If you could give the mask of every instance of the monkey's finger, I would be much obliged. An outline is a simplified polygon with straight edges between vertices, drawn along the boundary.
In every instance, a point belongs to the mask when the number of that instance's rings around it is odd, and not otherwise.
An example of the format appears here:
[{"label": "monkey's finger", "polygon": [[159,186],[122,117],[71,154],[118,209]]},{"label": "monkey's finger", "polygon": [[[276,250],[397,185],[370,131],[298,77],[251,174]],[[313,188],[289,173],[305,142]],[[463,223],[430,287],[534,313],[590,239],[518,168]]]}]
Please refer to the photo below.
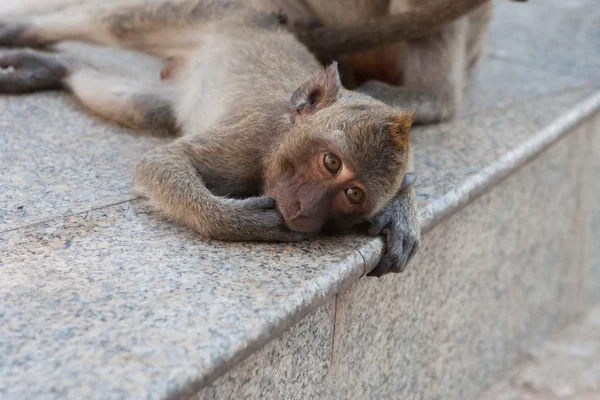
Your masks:
[{"label": "monkey's finger", "polygon": [[374,236],[376,236],[382,234],[387,234],[385,229],[389,222],[387,218],[379,218],[377,219],[371,223],[367,231],[369,235]]},{"label": "monkey's finger", "polygon": [[399,235],[384,229],[387,239],[387,250],[379,264],[368,276],[374,276],[379,277],[388,273],[399,273],[403,272],[414,256],[418,251],[420,247],[420,243],[418,239],[406,233]]},{"label": "monkey's finger", "polygon": [[420,247],[420,243],[411,240],[411,239],[407,237],[403,239],[402,250],[392,263],[387,273],[400,273],[404,271],[406,267],[414,257]]},{"label": "monkey's finger", "polygon": [[0,52],[0,68],[5,69],[11,68],[16,68],[21,66],[24,60],[22,53],[27,50],[22,49],[17,50],[7,50]]},{"label": "monkey's finger", "polygon": [[388,272],[392,265],[393,261],[393,256],[387,253],[386,252],[382,258],[376,268],[371,271],[371,272],[367,274],[367,276],[376,277],[380,277],[384,275]]},{"label": "monkey's finger", "polygon": [[7,93],[12,94],[25,93],[42,90],[58,88],[60,87],[60,80],[53,79],[53,77],[43,73],[36,73],[36,71],[22,71],[10,66],[4,69],[0,69],[0,93]]}]

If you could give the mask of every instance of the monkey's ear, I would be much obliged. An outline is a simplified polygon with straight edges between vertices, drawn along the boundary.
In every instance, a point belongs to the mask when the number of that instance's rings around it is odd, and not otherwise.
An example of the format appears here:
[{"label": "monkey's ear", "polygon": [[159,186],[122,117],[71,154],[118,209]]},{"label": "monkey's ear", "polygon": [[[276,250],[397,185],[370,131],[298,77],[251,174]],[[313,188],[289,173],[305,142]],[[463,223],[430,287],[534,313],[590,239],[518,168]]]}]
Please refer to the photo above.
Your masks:
[{"label": "monkey's ear", "polygon": [[324,108],[335,102],[341,85],[337,62],[334,62],[326,69],[303,84],[294,92],[291,98],[291,102],[298,115],[303,116],[313,114],[319,110]]},{"label": "monkey's ear", "polygon": [[409,146],[410,142],[411,127],[413,122],[414,115],[414,111],[403,111],[393,116],[389,124],[388,132],[395,147],[404,150]]},{"label": "monkey's ear", "polygon": [[399,192],[402,192],[412,186],[413,186],[417,179],[417,175],[415,173],[410,172],[406,173],[405,173]]}]

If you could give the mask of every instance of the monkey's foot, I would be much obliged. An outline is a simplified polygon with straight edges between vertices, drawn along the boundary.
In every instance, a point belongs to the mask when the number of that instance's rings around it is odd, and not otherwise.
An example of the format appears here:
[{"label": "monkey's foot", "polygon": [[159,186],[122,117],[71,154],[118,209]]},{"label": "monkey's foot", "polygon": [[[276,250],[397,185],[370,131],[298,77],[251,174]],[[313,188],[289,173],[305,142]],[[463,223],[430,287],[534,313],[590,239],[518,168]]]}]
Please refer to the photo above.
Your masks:
[{"label": "monkey's foot", "polygon": [[9,93],[13,94],[52,89],[58,89],[62,88],[64,78],[68,75],[70,71],[68,58],[59,54],[47,53],[29,49],[20,49],[16,50],[10,50],[0,51],[0,93]]},{"label": "monkey's foot", "polygon": [[368,230],[369,235],[377,235],[381,234],[385,235],[386,251],[380,262],[376,268],[367,275],[370,276],[380,277],[387,273],[399,273],[403,271],[420,247],[420,230],[405,221],[394,218],[394,213],[389,212],[383,214],[376,219]]},{"label": "monkey's foot", "polygon": [[384,82],[373,80],[368,80],[355,90],[366,94],[391,106],[414,111],[414,124],[426,124],[437,123],[449,120],[455,117],[457,107],[457,99],[453,97],[441,98],[432,94],[419,93],[403,87],[391,85]]}]

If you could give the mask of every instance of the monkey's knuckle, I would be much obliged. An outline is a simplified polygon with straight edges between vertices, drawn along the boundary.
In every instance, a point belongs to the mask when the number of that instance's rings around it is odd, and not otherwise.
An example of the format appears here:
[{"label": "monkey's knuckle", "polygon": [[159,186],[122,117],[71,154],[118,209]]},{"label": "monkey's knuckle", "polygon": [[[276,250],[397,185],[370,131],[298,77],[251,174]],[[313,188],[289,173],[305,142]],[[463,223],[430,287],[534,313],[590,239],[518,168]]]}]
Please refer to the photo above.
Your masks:
[{"label": "monkey's knuckle", "polygon": [[369,234],[374,236],[379,235],[383,233],[384,229],[388,228],[390,224],[389,218],[387,216],[383,215],[374,219],[371,223],[368,229]]}]

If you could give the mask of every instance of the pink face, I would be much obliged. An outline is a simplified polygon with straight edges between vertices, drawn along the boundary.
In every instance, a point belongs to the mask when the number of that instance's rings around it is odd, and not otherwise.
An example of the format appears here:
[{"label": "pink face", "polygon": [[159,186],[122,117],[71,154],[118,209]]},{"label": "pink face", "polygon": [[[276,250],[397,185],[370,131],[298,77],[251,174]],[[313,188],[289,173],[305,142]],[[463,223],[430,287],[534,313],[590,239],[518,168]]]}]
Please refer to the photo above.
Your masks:
[{"label": "pink face", "polygon": [[350,166],[344,163],[341,157],[329,150],[323,150],[314,155],[305,165],[297,169],[293,175],[287,179],[277,181],[274,186],[266,189],[266,195],[276,200],[278,209],[282,215],[287,225],[291,230],[301,232],[318,232],[326,221],[335,216],[365,214],[369,209],[368,193],[364,185],[355,176]]}]

